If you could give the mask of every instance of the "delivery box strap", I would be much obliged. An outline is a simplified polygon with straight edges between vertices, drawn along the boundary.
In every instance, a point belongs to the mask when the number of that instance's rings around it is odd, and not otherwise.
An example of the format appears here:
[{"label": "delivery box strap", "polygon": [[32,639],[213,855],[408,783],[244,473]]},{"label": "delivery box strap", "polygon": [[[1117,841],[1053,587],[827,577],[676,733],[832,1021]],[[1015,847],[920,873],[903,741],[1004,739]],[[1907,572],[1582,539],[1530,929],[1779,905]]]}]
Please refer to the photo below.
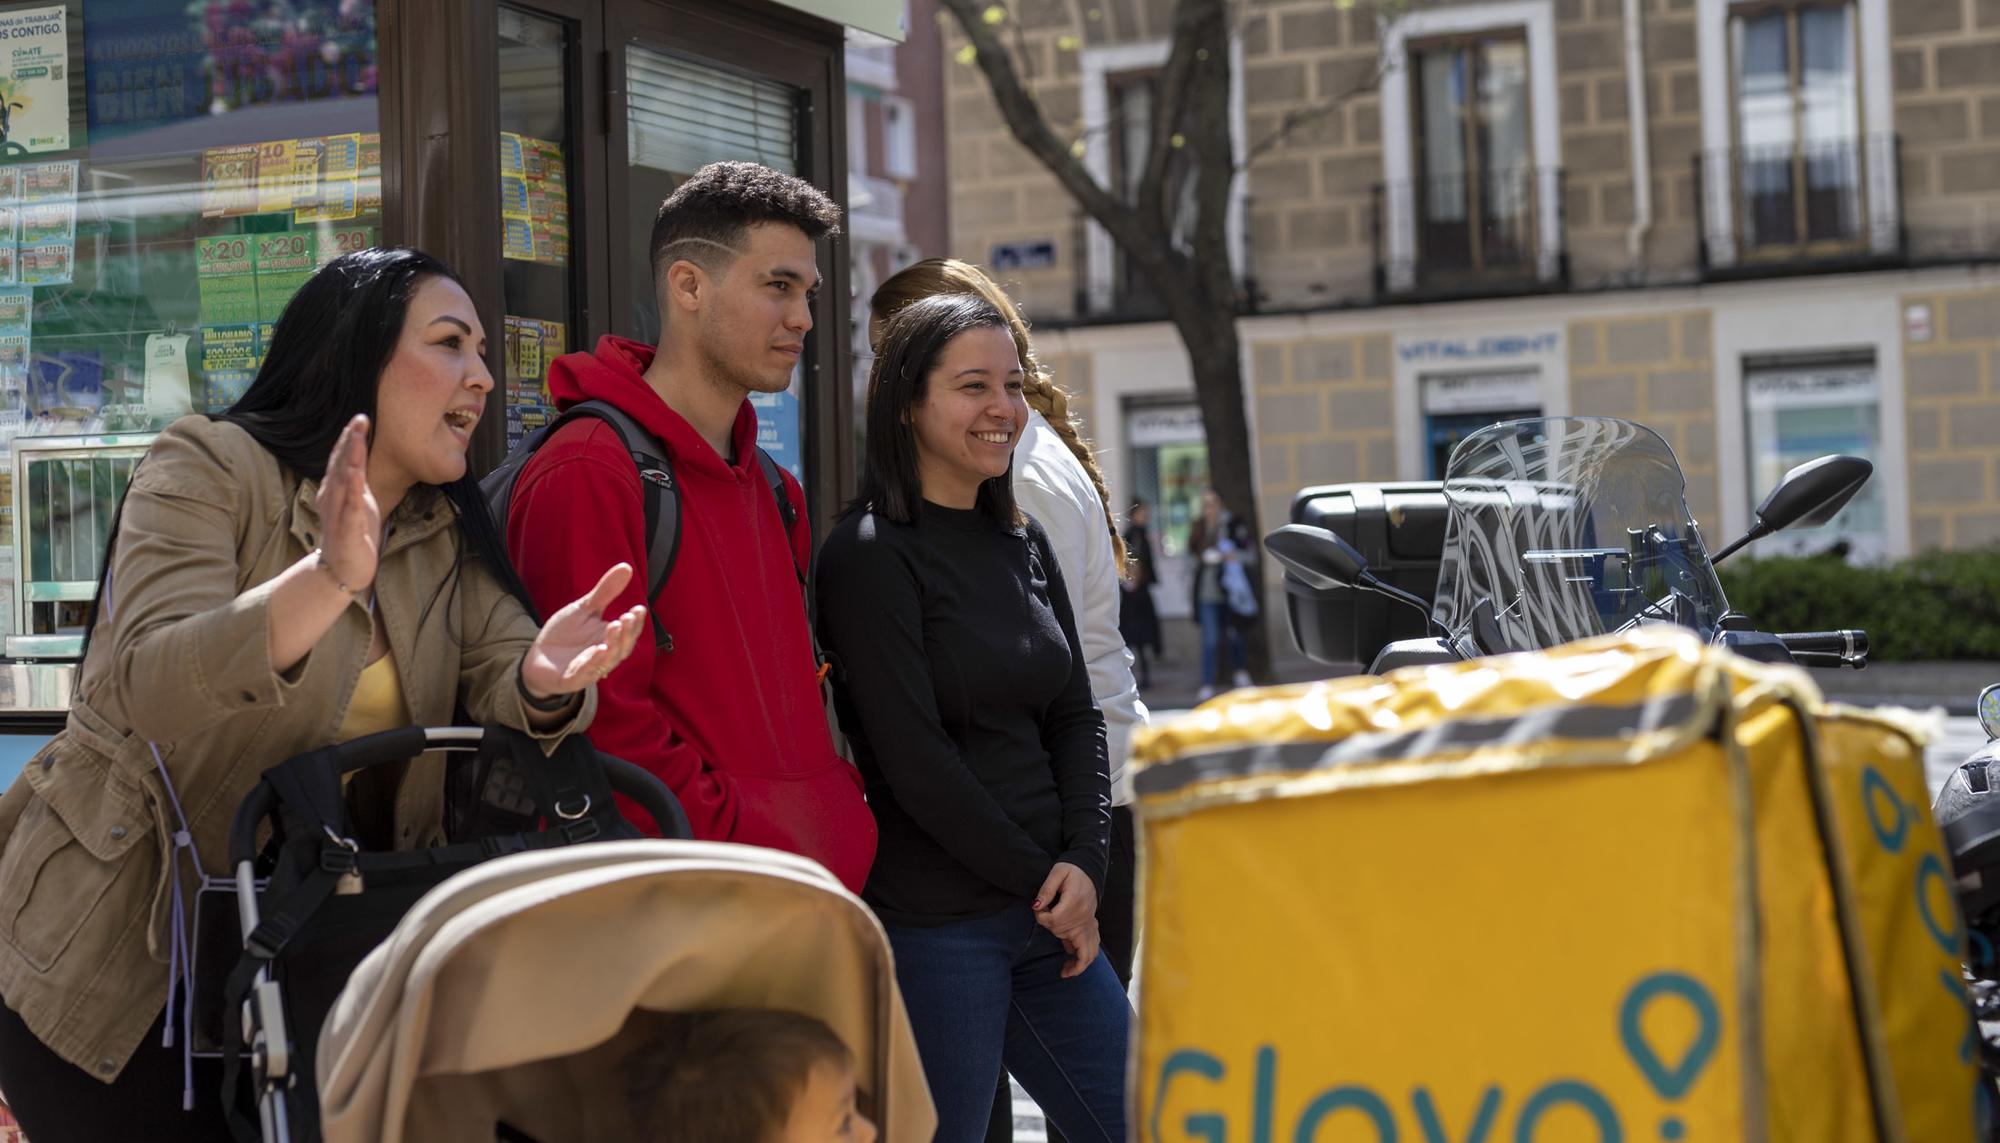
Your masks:
[{"label": "delivery box strap", "polygon": [[1251,744],[1233,743],[1185,754],[1139,769],[1134,778],[1134,791],[1143,798],[1170,795],[1201,783],[1267,775],[1300,774],[1358,764],[1463,754],[1477,749],[1521,747],[1550,739],[1581,741],[1626,739],[1687,725],[1700,716],[1708,700],[1697,694],[1681,693],[1656,696],[1638,704],[1622,706],[1551,706],[1495,717],[1449,718],[1416,729],[1361,733],[1330,742],[1322,740]]}]

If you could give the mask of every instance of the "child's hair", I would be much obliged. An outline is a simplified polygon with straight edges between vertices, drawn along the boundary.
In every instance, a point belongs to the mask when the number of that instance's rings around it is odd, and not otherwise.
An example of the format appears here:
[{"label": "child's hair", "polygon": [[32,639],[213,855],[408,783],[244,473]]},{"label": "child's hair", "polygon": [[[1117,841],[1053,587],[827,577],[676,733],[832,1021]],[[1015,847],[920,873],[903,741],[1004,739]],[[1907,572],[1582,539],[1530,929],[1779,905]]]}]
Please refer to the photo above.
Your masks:
[{"label": "child's hair", "polygon": [[641,1140],[698,1140],[702,1143],[772,1143],[784,1129],[793,1106],[806,1087],[812,1067],[822,1064],[851,1067],[854,1058],[845,1043],[823,1022],[800,1013],[773,1009],[725,1009],[671,1014],[652,1044],[634,1053],[628,1060],[629,1094]]}]

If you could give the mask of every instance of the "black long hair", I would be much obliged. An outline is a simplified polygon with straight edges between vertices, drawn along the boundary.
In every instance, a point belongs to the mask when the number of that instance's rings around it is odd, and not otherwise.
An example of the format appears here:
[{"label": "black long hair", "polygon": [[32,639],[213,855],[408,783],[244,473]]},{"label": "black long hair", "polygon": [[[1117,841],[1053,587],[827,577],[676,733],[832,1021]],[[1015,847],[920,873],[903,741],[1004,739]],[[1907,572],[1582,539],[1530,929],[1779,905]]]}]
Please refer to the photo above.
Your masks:
[{"label": "black long hair", "polygon": [[[973,294],[939,294],[910,303],[890,317],[871,371],[860,494],[855,507],[867,505],[894,522],[907,524],[915,521],[923,498],[913,412],[926,399],[928,376],[949,343],[962,333],[979,328],[995,328],[1012,335],[1006,317],[986,299]],[[1021,522],[1013,491],[1010,471],[980,483],[975,505],[991,521],[1005,528],[1017,528]]]},{"label": "black long hair", "polygon": [[[335,440],[356,413],[366,413],[375,426],[378,384],[400,338],[412,298],[425,279],[442,278],[464,285],[445,262],[418,250],[398,247],[368,249],[340,256],[316,272],[289,301],[274,328],[271,346],[253,383],[238,402],[210,419],[239,425],[298,476],[322,479]],[[540,617],[510,558],[470,466],[460,478],[440,487],[456,515],[457,569],[462,572],[465,553],[470,550],[539,625]],[[85,631],[81,660],[87,657],[102,608],[125,503],[122,497],[114,514]],[[455,592],[458,578],[455,573],[448,582]]]},{"label": "black long hair", "polygon": [[[320,480],[339,434],[357,413],[366,413],[375,427],[379,381],[399,342],[413,297],[424,282],[435,278],[464,283],[444,261],[414,248],[392,247],[360,250],[336,258],[309,278],[283,309],[262,365],[242,399],[212,419],[239,425],[297,475]],[[469,465],[458,479],[439,487],[455,511],[461,571],[465,552],[470,551],[539,622],[538,614],[505,548],[504,540]]]}]

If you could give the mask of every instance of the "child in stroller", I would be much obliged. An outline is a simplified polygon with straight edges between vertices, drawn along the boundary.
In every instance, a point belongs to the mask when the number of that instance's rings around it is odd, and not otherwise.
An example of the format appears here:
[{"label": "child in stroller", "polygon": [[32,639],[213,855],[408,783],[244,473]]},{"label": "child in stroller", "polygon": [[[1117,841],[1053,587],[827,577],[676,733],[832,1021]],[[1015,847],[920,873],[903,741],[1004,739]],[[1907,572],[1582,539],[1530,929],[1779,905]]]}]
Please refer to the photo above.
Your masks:
[{"label": "child in stroller", "polygon": [[[321,1032],[316,1061],[320,1137],[327,1143],[650,1143],[665,1138],[713,1143],[730,1138],[676,1123],[649,1132],[634,1115],[631,1077],[648,1075],[647,1059],[697,1062],[673,1048],[686,1038],[688,1013],[757,1009],[795,1013],[825,1025],[849,1054],[861,1109],[879,1125],[883,1143],[929,1143],[937,1122],[882,928],[873,913],[818,864],[789,854],[733,844],[643,840],[606,842],[500,857],[458,874],[426,895],[354,972]],[[852,1139],[866,1143],[874,1136],[856,1115]],[[835,1055],[830,1044],[807,1060]]]},{"label": "child in stroller", "polygon": [[858,1109],[853,1053],[824,1022],[799,1013],[773,1009],[728,1009],[678,1014],[668,1019],[655,1043],[633,1055],[629,1065],[634,1121],[647,1143],[697,1138],[712,1143],[873,1143],[877,1135],[873,1122]]}]

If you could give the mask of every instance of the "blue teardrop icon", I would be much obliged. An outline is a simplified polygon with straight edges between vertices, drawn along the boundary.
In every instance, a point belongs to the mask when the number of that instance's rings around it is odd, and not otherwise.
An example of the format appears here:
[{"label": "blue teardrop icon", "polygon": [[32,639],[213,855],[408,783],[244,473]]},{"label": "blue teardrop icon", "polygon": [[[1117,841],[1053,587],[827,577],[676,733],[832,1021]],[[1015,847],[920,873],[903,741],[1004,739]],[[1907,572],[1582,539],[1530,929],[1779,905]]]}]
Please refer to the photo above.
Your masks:
[{"label": "blue teardrop icon", "polygon": [[[1625,997],[1620,1014],[1620,1032],[1629,1055],[1650,1084],[1666,1099],[1680,1099],[1689,1089],[1713,1055],[1720,1036],[1720,1012],[1710,992],[1698,982],[1685,974],[1668,972],[1651,975],[1638,982]],[[1697,1019],[1697,1033],[1680,1063],[1671,1066],[1644,1040],[1643,1017],[1649,1005],[1675,999],[1687,1004]]]}]

